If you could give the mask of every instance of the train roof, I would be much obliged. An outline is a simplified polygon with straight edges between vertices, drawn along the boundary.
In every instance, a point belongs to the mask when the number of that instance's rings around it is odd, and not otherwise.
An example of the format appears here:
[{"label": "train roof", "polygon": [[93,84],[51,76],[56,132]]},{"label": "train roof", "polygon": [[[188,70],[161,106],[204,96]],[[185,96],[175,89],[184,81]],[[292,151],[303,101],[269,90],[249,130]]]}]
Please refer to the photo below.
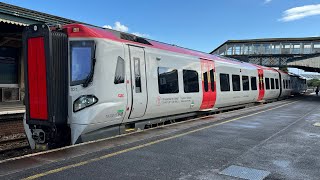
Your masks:
[{"label": "train roof", "polygon": [[248,68],[259,68],[267,70],[268,69],[272,69],[275,71],[277,71],[272,68],[270,68],[243,62],[238,60],[220,56],[218,55],[214,55],[202,52],[181,47],[174,45],[161,42],[145,38],[139,37],[135,35],[114,30],[95,27],[82,24],[70,24],[62,27],[67,31],[69,37],[83,37],[102,38],[120,42],[128,43],[137,45],[145,47],[149,47],[178,53],[188,55],[195,56],[201,59],[213,60],[218,61],[244,66]]}]

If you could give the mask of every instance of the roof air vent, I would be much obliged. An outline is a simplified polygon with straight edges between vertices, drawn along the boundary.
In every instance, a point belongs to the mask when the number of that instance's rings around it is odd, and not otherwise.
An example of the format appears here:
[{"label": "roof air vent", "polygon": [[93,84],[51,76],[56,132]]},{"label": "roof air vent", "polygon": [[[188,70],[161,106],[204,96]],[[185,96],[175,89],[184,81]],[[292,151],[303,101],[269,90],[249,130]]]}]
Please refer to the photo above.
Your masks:
[{"label": "roof air vent", "polygon": [[123,33],[121,33],[120,36],[120,38],[126,40],[140,43],[149,45],[153,45],[145,39],[140,37],[138,37],[134,35]]}]

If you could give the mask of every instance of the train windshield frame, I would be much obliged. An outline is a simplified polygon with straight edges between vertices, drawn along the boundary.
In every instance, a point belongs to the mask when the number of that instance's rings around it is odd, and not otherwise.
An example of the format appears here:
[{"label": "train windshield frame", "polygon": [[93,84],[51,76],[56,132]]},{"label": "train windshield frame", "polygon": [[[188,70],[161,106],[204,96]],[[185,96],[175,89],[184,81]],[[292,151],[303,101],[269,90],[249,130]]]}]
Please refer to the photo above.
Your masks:
[{"label": "train windshield frame", "polygon": [[94,48],[95,44],[94,41],[86,40],[77,40],[75,41],[70,41],[70,85],[73,86],[84,84],[89,77],[91,73],[93,64],[94,57],[95,57],[94,53]]}]

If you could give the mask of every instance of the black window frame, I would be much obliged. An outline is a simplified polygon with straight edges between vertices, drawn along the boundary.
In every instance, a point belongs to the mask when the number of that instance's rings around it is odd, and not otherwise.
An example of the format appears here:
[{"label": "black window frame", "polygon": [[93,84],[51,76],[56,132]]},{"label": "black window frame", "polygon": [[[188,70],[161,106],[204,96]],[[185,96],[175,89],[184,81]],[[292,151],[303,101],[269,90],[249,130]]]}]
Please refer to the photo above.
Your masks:
[{"label": "black window frame", "polygon": [[[230,78],[229,74],[224,73],[220,73],[219,75],[220,81],[220,91],[222,92],[226,92],[230,91]],[[222,81],[222,77],[225,76],[226,76],[226,80],[227,80],[226,84],[225,84],[226,86],[223,85],[222,87],[222,83],[224,83],[226,83]],[[229,87],[225,89],[224,87]]]},{"label": "black window frame", "polygon": [[[199,84],[199,76],[197,71],[193,70],[184,69],[183,72],[183,78],[184,92],[187,93],[198,93],[200,91]],[[196,83],[194,80],[193,82],[189,81],[189,80],[194,78],[195,77],[191,78],[185,76],[190,72],[195,73],[196,75]],[[190,86],[192,86],[196,88],[192,91],[190,91],[189,85]]]},{"label": "black window frame", "polygon": [[270,87],[270,89],[274,90],[275,88],[275,83],[274,78],[270,78],[271,89]]},{"label": "black window frame", "polygon": [[140,62],[140,58],[136,57],[133,58],[134,68],[134,72],[135,78],[134,76],[135,82],[135,92],[138,93],[142,93],[141,75],[141,69]]},{"label": "black window frame", "polygon": [[[91,40],[74,40],[69,42],[70,62],[70,86],[75,86],[79,85],[84,84],[86,80],[90,75],[90,73],[84,78],[80,80],[73,81],[72,76],[73,69],[72,68],[73,65],[72,50],[73,47],[87,47],[91,48],[91,56],[90,67],[92,70],[93,62],[94,64],[95,52],[95,41]],[[93,70],[94,72],[94,69]]]},{"label": "black window frame", "polygon": [[[241,80],[240,75],[232,74],[232,87],[233,91],[241,91]],[[235,81],[236,79],[235,78],[239,79],[237,80],[239,81]],[[235,87],[239,88],[240,89],[235,89]],[[236,82],[237,84],[236,85],[238,86],[235,86],[235,84]]]},{"label": "black window frame", "polygon": [[265,86],[266,90],[270,90],[270,78],[265,78]]},{"label": "black window frame", "polygon": [[[250,89],[250,83],[249,76],[243,75],[242,76],[242,90],[245,91],[249,91]],[[247,80],[247,84],[245,84],[245,82],[244,78],[248,79]]]},{"label": "black window frame", "polygon": [[123,84],[125,81],[125,63],[124,59],[119,56],[118,57],[116,67],[114,80],[114,84]]},{"label": "black window frame", "polygon": [[[158,88],[159,94],[175,94],[179,93],[179,79],[178,70],[174,68],[164,67],[159,67],[157,68],[158,78]],[[176,81],[176,85],[177,87],[176,89],[177,91],[172,92],[172,91],[170,92],[166,91],[168,92],[163,92],[160,88],[161,85],[160,80],[161,82],[160,77],[160,68],[166,68],[167,70],[171,70],[170,72],[175,72],[176,76],[175,74],[176,78],[175,77]],[[169,73],[169,72],[165,72],[168,73]],[[162,74],[164,74],[163,72]]]},{"label": "black window frame", "polygon": [[208,80],[208,72],[204,72],[203,75],[204,89],[205,92],[208,92],[209,91]]},{"label": "black window frame", "polygon": [[214,92],[215,84],[214,85],[215,80],[214,77],[215,79],[214,74],[214,70],[212,69],[209,71],[210,77],[211,88],[212,92]]},{"label": "black window frame", "polygon": [[251,83],[251,90],[255,90],[253,91],[258,90],[257,81],[257,77],[253,76],[250,77]]}]

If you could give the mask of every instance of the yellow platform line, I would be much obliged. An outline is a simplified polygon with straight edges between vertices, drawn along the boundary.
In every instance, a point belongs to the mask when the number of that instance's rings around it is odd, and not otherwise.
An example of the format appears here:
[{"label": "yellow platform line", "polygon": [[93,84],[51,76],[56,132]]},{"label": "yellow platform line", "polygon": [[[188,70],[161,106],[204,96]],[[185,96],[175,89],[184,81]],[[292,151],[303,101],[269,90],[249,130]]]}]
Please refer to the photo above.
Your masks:
[{"label": "yellow platform line", "polygon": [[276,107],[262,111],[248,115],[243,116],[235,118],[225,121],[211,125],[193,130],[183,133],[172,136],[154,141],[144,144],[136,146],[105,155],[100,157],[84,161],[66,166],[51,170],[24,178],[23,180],[31,180],[46,176],[52,174],[60,172],[69,169],[85,165],[94,162],[112,157],[121,154],[135,150],[139,149],[166,141],[180,137],[187,135],[207,129],[221,125],[228,123],[248,117],[249,117],[266,112],[286,106],[295,103],[299,101],[295,101],[290,103],[289,103]]}]

